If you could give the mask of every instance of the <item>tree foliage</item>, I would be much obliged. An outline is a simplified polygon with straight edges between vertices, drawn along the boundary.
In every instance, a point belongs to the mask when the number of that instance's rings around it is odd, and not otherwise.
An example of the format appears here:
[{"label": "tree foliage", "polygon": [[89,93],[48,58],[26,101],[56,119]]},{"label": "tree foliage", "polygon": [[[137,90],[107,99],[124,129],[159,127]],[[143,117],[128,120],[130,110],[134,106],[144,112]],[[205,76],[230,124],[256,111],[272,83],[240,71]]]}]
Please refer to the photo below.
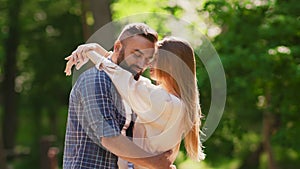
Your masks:
[{"label": "tree foliage", "polygon": [[[17,38],[21,41],[16,47],[17,69],[14,88],[17,95],[18,102],[12,106],[17,107],[17,117],[14,118],[18,121],[14,149],[7,151],[6,155],[10,155],[14,160],[18,155],[27,154],[29,149],[31,153],[20,160],[15,160],[14,164],[17,169],[19,165],[22,169],[27,164],[29,168],[38,168],[39,164],[39,149],[41,137],[45,135],[55,135],[58,139],[57,143],[60,148],[62,147],[66,114],[66,108],[68,101],[68,94],[71,86],[70,79],[65,78],[63,73],[64,65],[64,57],[68,55],[78,44],[83,43],[81,26],[80,25],[80,4],[76,1],[63,0],[55,1],[39,1],[29,0],[22,3],[22,7],[15,12],[20,12],[20,19],[12,22],[18,22],[20,33]],[[7,19],[9,14],[8,8],[4,8],[1,13],[1,43],[4,43],[6,38],[11,32],[10,28],[11,24]],[[6,61],[8,56],[4,53],[5,49],[1,47],[1,60]],[[8,1],[2,0],[3,6],[0,8],[13,4],[14,1]],[[1,111],[1,115],[9,114],[10,112]],[[13,133],[6,133],[3,137],[15,134]],[[1,69],[1,78],[6,70]],[[2,121],[2,123],[7,123],[13,125],[10,121]],[[12,46],[13,44],[7,44]]]},{"label": "tree foliage", "polygon": [[[233,155],[234,158],[240,159],[241,167],[247,168],[265,168],[267,164],[271,168],[293,168],[293,166],[299,165],[299,147],[296,143],[299,139],[295,134],[299,129],[297,122],[299,119],[299,99],[300,95],[296,92],[296,85],[300,84],[299,67],[299,29],[300,25],[298,20],[299,14],[299,6],[295,5],[296,1],[248,1],[234,1],[230,2],[220,1],[208,1],[205,5],[205,10],[209,12],[212,19],[222,27],[222,33],[213,41],[221,57],[225,68],[228,85],[227,107],[224,116],[222,129],[216,132],[221,134],[221,138],[216,138],[216,140],[222,138],[226,140],[225,148],[229,145],[233,148],[227,151],[227,155]],[[207,143],[208,150],[216,144],[213,140]],[[219,133],[226,128],[230,129],[225,133]],[[224,144],[218,144],[220,149],[224,149]],[[263,143],[263,150],[260,148]]]}]

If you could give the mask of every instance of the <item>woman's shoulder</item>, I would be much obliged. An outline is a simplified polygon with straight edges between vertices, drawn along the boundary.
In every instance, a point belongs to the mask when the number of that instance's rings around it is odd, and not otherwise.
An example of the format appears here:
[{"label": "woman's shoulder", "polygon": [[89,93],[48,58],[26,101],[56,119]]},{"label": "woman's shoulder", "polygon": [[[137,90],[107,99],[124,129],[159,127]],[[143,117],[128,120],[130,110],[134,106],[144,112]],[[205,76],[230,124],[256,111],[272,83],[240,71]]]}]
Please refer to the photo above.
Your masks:
[{"label": "woman's shoulder", "polygon": [[142,82],[148,84],[148,85],[152,84],[153,85],[150,79],[147,78],[143,76],[140,76],[138,80],[138,82]]},{"label": "woman's shoulder", "polygon": [[151,100],[157,104],[155,105],[159,105],[164,104],[167,102],[170,104],[181,105],[182,103],[180,98],[174,95],[167,92],[162,86],[158,85],[156,85],[152,84],[151,80],[145,77],[141,76],[139,80],[138,81],[148,86],[148,89],[151,89],[150,96]]}]

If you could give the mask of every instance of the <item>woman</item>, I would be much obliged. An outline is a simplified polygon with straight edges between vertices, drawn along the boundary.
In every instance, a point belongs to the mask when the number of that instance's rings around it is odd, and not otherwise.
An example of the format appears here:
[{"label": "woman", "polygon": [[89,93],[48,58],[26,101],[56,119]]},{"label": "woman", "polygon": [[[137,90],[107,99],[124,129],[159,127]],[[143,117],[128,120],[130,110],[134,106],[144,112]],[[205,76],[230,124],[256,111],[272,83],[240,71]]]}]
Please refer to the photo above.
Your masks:
[{"label": "woman", "polygon": [[[158,50],[153,60],[150,65],[150,77],[157,82],[158,85],[153,85],[149,79],[142,77],[137,81],[133,78],[132,74],[94,52],[89,52],[88,56],[96,65],[99,70],[104,70],[109,76],[123,99],[127,102],[137,115],[137,119],[135,124],[133,141],[144,149],[153,153],[163,152],[172,149],[177,155],[182,137],[184,137],[185,148],[190,158],[196,161],[203,160],[204,156],[199,136],[200,132],[200,121],[201,113],[198,96],[198,92],[196,76],[196,66],[194,52],[189,43],[183,40],[174,37],[164,38],[164,39],[158,43]],[[66,71],[69,76],[70,67],[80,59],[74,55],[65,59],[68,60]],[[106,56],[107,52],[102,48],[101,54]]]}]

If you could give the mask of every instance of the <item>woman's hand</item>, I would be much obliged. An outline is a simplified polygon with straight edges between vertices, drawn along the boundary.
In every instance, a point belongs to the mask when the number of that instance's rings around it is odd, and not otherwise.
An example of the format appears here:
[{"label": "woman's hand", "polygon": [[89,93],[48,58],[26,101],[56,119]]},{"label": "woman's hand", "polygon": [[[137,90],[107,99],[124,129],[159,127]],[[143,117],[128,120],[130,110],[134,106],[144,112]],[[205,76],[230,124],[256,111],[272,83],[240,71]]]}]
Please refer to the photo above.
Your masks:
[{"label": "woman's hand", "polygon": [[77,70],[81,68],[84,64],[88,62],[89,59],[87,55],[87,52],[93,50],[100,54],[101,55],[107,57],[107,56],[109,53],[102,47],[99,44],[95,43],[91,43],[89,44],[85,44],[78,46],[76,50],[73,51],[71,55],[65,58],[65,60],[69,61],[66,64],[65,72],[67,76],[70,76],[71,74],[71,69],[75,64]]}]

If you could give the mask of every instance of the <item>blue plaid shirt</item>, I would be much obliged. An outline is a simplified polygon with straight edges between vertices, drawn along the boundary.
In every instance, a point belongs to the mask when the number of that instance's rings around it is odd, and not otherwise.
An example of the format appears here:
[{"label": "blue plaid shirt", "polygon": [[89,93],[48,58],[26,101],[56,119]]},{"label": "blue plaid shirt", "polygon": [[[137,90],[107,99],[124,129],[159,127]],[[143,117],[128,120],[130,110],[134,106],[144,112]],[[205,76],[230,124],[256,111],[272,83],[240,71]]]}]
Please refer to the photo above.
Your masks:
[{"label": "blue plaid shirt", "polygon": [[120,95],[119,95],[108,76],[104,71],[100,71],[93,67],[82,74],[74,85],[70,94],[68,118],[66,131],[63,164],[63,168],[66,169],[72,168],[73,169],[117,169],[117,157],[100,145],[100,141],[102,137],[119,136],[125,121],[125,112]]}]

